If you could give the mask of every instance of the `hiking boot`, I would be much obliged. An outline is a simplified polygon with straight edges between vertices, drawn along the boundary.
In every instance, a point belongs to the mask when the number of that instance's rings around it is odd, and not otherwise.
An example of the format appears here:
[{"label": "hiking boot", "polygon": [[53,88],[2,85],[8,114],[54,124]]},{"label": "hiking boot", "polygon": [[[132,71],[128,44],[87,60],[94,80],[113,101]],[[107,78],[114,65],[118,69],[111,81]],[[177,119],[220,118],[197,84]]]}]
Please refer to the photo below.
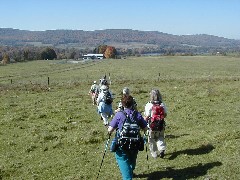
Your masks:
[{"label": "hiking boot", "polygon": [[163,158],[165,154],[165,150],[164,150],[160,152],[159,157],[162,158]]}]

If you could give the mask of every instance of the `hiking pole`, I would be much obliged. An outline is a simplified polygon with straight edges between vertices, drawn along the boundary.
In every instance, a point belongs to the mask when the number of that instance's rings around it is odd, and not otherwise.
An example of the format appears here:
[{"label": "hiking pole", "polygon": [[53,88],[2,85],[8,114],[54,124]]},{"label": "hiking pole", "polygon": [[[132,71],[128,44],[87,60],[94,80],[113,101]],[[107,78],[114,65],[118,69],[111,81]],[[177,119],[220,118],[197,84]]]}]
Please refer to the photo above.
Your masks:
[{"label": "hiking pole", "polygon": [[[148,166],[148,170],[149,170],[149,162],[148,162],[148,150],[147,149],[149,148],[147,146],[148,139],[146,140],[145,150],[146,150],[147,167]],[[149,134],[149,132],[147,132],[147,138],[148,138],[148,134]],[[146,139],[146,134],[143,135],[145,136]],[[149,130],[148,130],[149,131]]]},{"label": "hiking pole", "polygon": [[99,170],[97,177],[97,179],[98,179],[101,169],[105,155],[107,150],[110,138],[111,134],[109,132],[108,136],[109,135],[106,143],[104,152],[103,156]]}]

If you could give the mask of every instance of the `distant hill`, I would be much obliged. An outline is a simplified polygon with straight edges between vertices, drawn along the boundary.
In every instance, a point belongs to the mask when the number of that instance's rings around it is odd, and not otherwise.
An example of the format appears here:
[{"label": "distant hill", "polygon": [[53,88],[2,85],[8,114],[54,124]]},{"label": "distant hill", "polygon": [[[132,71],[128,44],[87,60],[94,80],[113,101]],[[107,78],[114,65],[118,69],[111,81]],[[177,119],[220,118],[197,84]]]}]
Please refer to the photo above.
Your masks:
[{"label": "distant hill", "polygon": [[86,48],[92,48],[102,44],[111,45],[117,48],[122,48],[131,49],[142,48],[145,52],[147,48],[152,49],[157,49],[157,52],[162,50],[166,51],[166,49],[172,49],[176,52],[183,52],[187,50],[195,52],[203,52],[211,50],[218,49],[228,51],[238,51],[240,48],[240,40],[229,39],[221,37],[210,35],[205,34],[193,35],[174,35],[161,32],[153,31],[142,31],[127,29],[112,29],[91,31],[75,30],[57,30],[35,31],[20,30],[16,29],[8,28],[0,28],[0,46],[25,46],[29,45],[34,46],[44,46],[50,45],[55,47],[60,48],[72,47],[81,49]]}]

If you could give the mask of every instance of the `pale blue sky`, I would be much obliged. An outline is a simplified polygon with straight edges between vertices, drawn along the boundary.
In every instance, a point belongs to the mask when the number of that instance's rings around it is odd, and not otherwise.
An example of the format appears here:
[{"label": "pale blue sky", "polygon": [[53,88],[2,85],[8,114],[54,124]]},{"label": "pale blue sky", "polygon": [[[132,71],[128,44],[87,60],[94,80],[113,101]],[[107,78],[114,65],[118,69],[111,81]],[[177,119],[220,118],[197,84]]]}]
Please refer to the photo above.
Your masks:
[{"label": "pale blue sky", "polygon": [[240,0],[117,0],[32,0],[0,0],[1,11],[0,22],[0,28],[12,28],[26,30],[43,30],[66,29],[83,30],[87,31],[91,30],[114,29],[128,29],[148,31],[157,31],[176,35],[199,34],[206,34],[235,39],[240,39]]}]

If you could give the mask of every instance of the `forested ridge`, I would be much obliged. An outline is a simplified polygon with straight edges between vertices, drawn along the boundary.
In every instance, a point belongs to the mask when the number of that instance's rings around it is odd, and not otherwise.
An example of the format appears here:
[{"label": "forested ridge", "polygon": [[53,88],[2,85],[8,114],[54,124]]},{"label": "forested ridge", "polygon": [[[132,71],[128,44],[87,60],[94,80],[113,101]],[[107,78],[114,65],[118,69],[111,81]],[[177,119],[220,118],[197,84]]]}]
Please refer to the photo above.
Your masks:
[{"label": "forested ridge", "polygon": [[137,43],[152,44],[164,47],[165,46],[181,46],[179,45],[187,46],[185,45],[194,46],[203,46],[226,47],[233,47],[240,46],[240,40],[229,39],[221,37],[210,35],[205,34],[193,35],[175,35],[154,31],[142,31],[126,29],[112,29],[91,31],[75,30],[57,30],[35,31],[20,30],[16,29],[6,28],[0,28],[0,45],[24,45],[33,42],[40,42],[44,44],[50,44],[55,45],[73,43],[78,43],[84,47],[89,46],[95,46],[100,44],[123,43],[128,43],[133,42]]},{"label": "forested ridge", "polygon": [[117,52],[117,55],[139,55],[153,53],[168,55],[172,55],[179,54],[183,55],[208,54],[214,54],[218,53],[223,54],[240,52],[240,40],[229,39],[212,35],[203,34],[191,35],[174,35],[156,31],[143,31],[127,29],[111,29],[90,31],[76,30],[57,30],[35,31],[23,30],[8,28],[0,28],[0,58],[2,59],[3,55],[7,53],[12,58],[18,61],[27,60],[41,59],[41,55],[43,48],[50,47],[55,50],[57,59],[70,58],[79,58],[82,54],[89,53],[93,53],[96,48],[102,45],[110,46],[116,48]]}]

